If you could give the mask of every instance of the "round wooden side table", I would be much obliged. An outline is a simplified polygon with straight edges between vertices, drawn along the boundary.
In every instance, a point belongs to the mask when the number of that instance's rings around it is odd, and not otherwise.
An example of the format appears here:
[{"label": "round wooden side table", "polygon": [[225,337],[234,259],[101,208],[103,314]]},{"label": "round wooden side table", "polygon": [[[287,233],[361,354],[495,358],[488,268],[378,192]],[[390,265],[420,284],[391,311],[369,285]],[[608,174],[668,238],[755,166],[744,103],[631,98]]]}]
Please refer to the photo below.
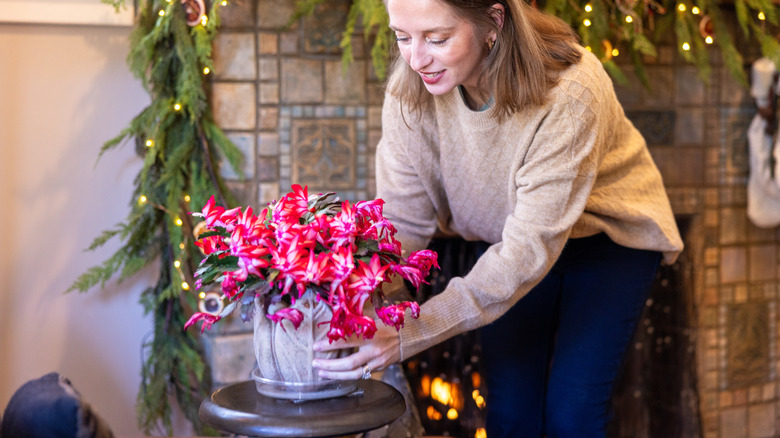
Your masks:
[{"label": "round wooden side table", "polygon": [[360,433],[381,427],[399,418],[406,411],[406,404],[401,393],[393,387],[381,381],[369,379],[357,381],[357,389],[350,394],[340,397],[319,400],[295,401],[271,398],[257,393],[254,381],[247,381],[229,385],[214,392],[208,399],[204,400],[199,409],[199,418],[207,425],[226,432],[257,437],[334,437]]}]

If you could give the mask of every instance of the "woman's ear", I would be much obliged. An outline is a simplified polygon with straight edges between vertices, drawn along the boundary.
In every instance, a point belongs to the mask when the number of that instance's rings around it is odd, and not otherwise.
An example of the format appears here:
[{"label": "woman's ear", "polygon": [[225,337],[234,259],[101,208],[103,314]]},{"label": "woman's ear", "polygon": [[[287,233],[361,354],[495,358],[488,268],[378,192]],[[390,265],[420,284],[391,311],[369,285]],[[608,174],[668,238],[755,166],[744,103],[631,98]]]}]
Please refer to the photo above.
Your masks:
[{"label": "woman's ear", "polygon": [[491,6],[489,10],[489,14],[496,24],[499,30],[503,28],[504,20],[505,8],[503,4],[499,3],[496,3]]}]

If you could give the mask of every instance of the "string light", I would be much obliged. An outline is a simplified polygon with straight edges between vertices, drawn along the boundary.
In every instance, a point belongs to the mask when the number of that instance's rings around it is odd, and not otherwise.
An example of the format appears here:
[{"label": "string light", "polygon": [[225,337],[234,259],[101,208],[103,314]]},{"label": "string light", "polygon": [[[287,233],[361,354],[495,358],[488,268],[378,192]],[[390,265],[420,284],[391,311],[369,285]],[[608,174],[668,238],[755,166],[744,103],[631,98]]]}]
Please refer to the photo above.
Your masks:
[{"label": "string light", "polygon": [[614,48],[611,52],[611,53],[613,57],[617,57],[619,54],[619,50],[616,48]]},{"label": "string light", "polygon": [[767,18],[766,17],[763,11],[762,11],[758,13],[758,19],[762,21],[763,21]]},{"label": "string light", "polygon": [[160,17],[163,17],[165,14],[165,10],[160,10],[158,13]]},{"label": "string light", "polygon": [[185,195],[184,198],[185,202],[190,202],[191,200],[191,199],[189,195]]},{"label": "string light", "polygon": [[700,9],[698,7],[694,6],[691,10],[692,14],[697,15],[701,14],[700,13]]},{"label": "string light", "polygon": [[140,195],[138,199],[138,203],[141,204],[145,204],[147,201],[147,197],[143,195]]},{"label": "string light", "polygon": [[592,5],[589,3],[585,5],[584,10],[587,12],[592,12]]},{"label": "string light", "polygon": [[180,243],[179,246],[180,249],[183,250],[186,248],[186,247],[184,243]]},{"label": "string light", "polygon": [[146,144],[147,147],[152,147],[154,144],[153,140],[149,139],[150,140],[147,140],[145,144]]},{"label": "string light", "polygon": [[225,0],[222,1],[222,6],[227,6],[227,1]]},{"label": "string light", "polygon": [[205,291],[201,291],[199,294],[199,298],[201,299],[205,299],[206,295],[206,292]]},{"label": "string light", "polygon": [[210,71],[209,67],[204,67],[203,72],[204,75],[208,75],[210,72]]},{"label": "string light", "polygon": [[707,44],[711,44],[715,41],[714,40],[712,36],[707,36],[705,39],[705,43]]},{"label": "string light", "polygon": [[590,52],[592,52],[592,48],[590,46],[586,46],[585,49]]},{"label": "string light", "polygon": [[681,12],[685,12],[687,8],[686,7],[684,3],[680,3],[678,6],[678,10]]},{"label": "string light", "polygon": [[176,268],[180,268],[181,264],[182,263],[178,260],[174,261],[174,267]]},{"label": "string light", "polygon": [[182,282],[181,286],[183,290],[189,290],[190,288],[189,284],[185,281],[186,282]]},{"label": "string light", "polygon": [[205,14],[201,16],[201,23],[204,27],[206,25],[208,21],[208,18]]},{"label": "string light", "polygon": [[175,111],[177,111],[181,110],[181,104],[177,103],[175,103],[173,108],[174,108]]},{"label": "string light", "polygon": [[591,26],[591,21],[588,19],[584,19],[583,22],[584,26],[588,27]]},{"label": "string light", "polygon": [[478,428],[475,433],[474,438],[485,438],[487,437],[486,430],[485,428]]},{"label": "string light", "polygon": [[175,224],[178,226],[182,226],[183,225],[183,221],[179,218],[177,217],[175,220]]},{"label": "string light", "polygon": [[625,21],[628,23],[632,23],[633,21],[633,17],[631,15],[627,15],[625,18]]},{"label": "string light", "polygon": [[689,51],[690,50],[690,46],[688,42],[684,42],[682,45],[682,49],[685,51]]},{"label": "string light", "polygon": [[454,420],[458,418],[458,412],[454,408],[450,408],[447,412],[447,418],[450,420]]}]

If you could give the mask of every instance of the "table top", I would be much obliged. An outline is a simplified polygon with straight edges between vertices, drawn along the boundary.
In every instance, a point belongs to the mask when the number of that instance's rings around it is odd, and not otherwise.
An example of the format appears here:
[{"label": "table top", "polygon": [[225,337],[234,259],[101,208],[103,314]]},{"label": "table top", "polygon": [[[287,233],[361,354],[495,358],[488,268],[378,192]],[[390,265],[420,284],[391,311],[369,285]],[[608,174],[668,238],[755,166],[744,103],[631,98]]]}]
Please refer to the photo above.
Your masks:
[{"label": "table top", "polygon": [[200,405],[199,414],[201,421],[217,429],[238,434],[261,437],[333,437],[359,433],[378,428],[395,420],[405,412],[406,404],[400,392],[388,384],[377,380],[370,379],[356,381],[357,389],[350,394],[334,398],[296,402],[289,400],[271,398],[258,393],[254,381],[246,381],[227,386],[216,391]]}]

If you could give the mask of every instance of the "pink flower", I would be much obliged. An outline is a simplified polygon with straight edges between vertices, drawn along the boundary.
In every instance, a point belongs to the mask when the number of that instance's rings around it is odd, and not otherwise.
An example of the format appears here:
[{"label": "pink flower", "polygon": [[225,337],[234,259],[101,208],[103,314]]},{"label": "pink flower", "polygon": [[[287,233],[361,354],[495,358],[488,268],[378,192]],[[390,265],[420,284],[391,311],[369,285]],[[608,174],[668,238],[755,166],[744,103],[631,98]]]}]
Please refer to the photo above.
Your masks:
[{"label": "pink flower", "polygon": [[275,205],[273,212],[273,218],[274,222],[282,222],[295,223],[305,212],[309,211],[308,202],[308,193],[307,188],[296,184],[292,186],[293,191],[280,199]]},{"label": "pink flower", "polygon": [[198,312],[193,314],[191,318],[185,323],[184,328],[185,330],[192,325],[193,325],[198,321],[202,319],[204,320],[200,330],[202,334],[206,329],[210,329],[213,324],[221,319],[219,316],[214,315],[207,313],[202,312]]},{"label": "pink flower", "polygon": [[348,282],[348,287],[357,291],[370,293],[378,287],[385,279],[384,273],[391,267],[388,265],[383,265],[378,254],[373,254],[369,263],[360,261],[349,277]]},{"label": "pink flower", "polygon": [[407,308],[411,309],[413,318],[418,318],[420,309],[418,304],[414,302],[403,302],[399,304],[376,308],[376,312],[379,318],[387,325],[392,325],[398,330],[404,326],[404,313]]},{"label": "pink flower", "polygon": [[437,253],[431,250],[420,250],[412,253],[406,260],[407,264],[415,267],[424,272],[426,277],[433,267],[439,268],[438,261],[438,257]]},{"label": "pink flower", "polygon": [[279,324],[282,329],[286,331],[282,322],[285,319],[289,321],[293,324],[294,329],[298,329],[303,320],[303,314],[300,310],[292,308],[286,308],[275,311],[275,313],[270,315],[265,315],[274,322]]},{"label": "pink flower", "polygon": [[[424,282],[433,267],[438,267],[436,254],[431,251],[418,251],[403,259],[401,243],[394,238],[397,229],[382,214],[384,202],[380,199],[356,202],[341,201],[332,193],[309,196],[307,186],[294,185],[291,192],[270,205],[257,217],[251,207],[226,209],[216,204],[213,196],[201,210],[210,236],[199,238],[196,244],[206,255],[218,253],[220,257],[205,257],[198,268],[195,281],[198,288],[218,281],[225,299],[235,302],[242,300],[245,293],[265,296],[277,302],[285,295],[293,302],[307,290],[315,291],[318,299],[326,301],[333,312],[327,336],[332,341],[356,335],[367,339],[373,337],[377,329],[375,320],[362,313],[370,299],[380,320],[399,329],[403,326],[405,309],[411,309],[413,317],[419,316],[419,306],[415,303],[388,304],[380,288],[394,274],[400,275],[417,287]],[[297,330],[304,316],[299,310],[283,309],[267,317],[280,325],[286,318]],[[206,314],[196,314],[187,323],[186,328],[203,319],[204,328],[209,327],[220,318]],[[290,293],[294,286],[298,293]]]},{"label": "pink flower", "polygon": [[333,248],[349,246],[354,248],[355,240],[357,233],[357,226],[355,222],[355,214],[352,207],[348,201],[344,201],[340,212],[333,217],[329,224],[331,239],[326,243]]}]

